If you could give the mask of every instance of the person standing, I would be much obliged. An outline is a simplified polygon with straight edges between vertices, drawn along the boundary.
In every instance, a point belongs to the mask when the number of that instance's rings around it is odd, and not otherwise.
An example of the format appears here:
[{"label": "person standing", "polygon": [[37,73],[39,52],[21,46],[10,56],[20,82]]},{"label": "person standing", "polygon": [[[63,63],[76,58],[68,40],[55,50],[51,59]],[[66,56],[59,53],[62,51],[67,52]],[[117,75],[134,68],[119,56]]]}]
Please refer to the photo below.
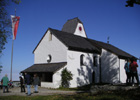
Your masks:
[{"label": "person standing", "polygon": [[131,61],[129,60],[131,59],[127,59],[127,63],[126,61],[124,68],[126,73],[127,79],[126,78],[126,83],[128,86],[131,82],[131,76],[129,66]]},{"label": "person standing", "polygon": [[4,74],[6,75],[2,78],[3,84],[3,93],[7,93],[5,91],[5,87],[7,90],[8,93],[9,91],[8,90],[8,86],[9,80],[7,76],[7,74]]},{"label": "person standing", "polygon": [[35,90],[34,93],[38,93],[38,86],[40,81],[39,80],[39,76],[38,78],[37,74],[34,74],[33,80],[34,90]]},{"label": "person standing", "polygon": [[31,84],[31,76],[29,74],[25,73],[25,82],[27,86],[27,96],[30,96],[31,94],[30,86]]},{"label": "person standing", "polygon": [[20,79],[21,91],[21,92],[25,92],[25,89],[24,80],[21,75],[19,78]]},{"label": "person standing", "polygon": [[134,86],[134,76],[137,81],[138,86],[139,85],[139,81],[137,69],[138,65],[136,61],[136,59],[132,58],[131,60],[130,67],[129,65],[132,76],[132,86]]}]

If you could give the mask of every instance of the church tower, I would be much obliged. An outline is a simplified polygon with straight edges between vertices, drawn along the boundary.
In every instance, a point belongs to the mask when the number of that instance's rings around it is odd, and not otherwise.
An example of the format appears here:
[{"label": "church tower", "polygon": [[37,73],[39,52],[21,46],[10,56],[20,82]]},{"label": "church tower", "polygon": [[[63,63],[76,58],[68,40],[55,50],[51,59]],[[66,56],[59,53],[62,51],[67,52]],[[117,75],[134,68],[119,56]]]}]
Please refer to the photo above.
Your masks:
[{"label": "church tower", "polygon": [[62,31],[76,35],[87,38],[87,36],[85,32],[85,30],[83,24],[78,18],[77,16],[76,18],[68,20],[63,26]]}]

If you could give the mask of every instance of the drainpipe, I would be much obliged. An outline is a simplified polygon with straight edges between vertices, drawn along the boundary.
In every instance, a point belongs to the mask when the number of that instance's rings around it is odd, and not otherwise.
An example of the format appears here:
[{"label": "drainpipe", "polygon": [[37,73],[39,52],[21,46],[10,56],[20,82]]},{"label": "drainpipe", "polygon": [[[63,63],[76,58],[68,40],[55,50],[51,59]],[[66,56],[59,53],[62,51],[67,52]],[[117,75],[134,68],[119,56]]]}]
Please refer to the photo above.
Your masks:
[{"label": "drainpipe", "polygon": [[100,78],[99,82],[102,83],[102,78],[101,74],[102,76],[101,71],[101,57],[100,55],[99,62],[99,68]]},{"label": "drainpipe", "polygon": [[119,61],[119,83],[121,83],[120,80],[120,58]]}]

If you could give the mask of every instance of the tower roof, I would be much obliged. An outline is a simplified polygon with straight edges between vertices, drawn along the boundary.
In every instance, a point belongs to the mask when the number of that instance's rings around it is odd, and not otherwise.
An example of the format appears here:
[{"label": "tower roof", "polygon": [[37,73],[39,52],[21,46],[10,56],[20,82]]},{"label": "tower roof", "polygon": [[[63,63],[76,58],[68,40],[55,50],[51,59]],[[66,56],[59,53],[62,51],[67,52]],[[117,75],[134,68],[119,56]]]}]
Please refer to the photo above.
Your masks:
[{"label": "tower roof", "polygon": [[62,31],[70,33],[74,33],[78,23],[82,23],[78,17],[68,20],[67,21],[63,26]]}]

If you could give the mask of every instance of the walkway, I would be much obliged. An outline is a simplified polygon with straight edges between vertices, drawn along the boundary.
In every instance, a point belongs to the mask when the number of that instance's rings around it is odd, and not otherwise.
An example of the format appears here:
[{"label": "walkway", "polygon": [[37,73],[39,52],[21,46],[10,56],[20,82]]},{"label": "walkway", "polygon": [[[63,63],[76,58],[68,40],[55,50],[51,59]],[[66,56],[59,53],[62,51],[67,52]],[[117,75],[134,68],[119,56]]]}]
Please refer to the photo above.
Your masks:
[{"label": "walkway", "polygon": [[[39,89],[39,93],[34,93],[34,88],[31,88],[31,91],[32,95],[30,96],[43,95],[43,96],[50,95],[60,94],[67,95],[73,95],[77,93],[77,91],[66,91],[56,90],[50,89],[39,87],[38,91]],[[24,96],[28,95],[22,92],[21,94],[20,89],[19,87],[15,87],[11,89],[10,88],[8,93],[3,93],[3,91],[4,90],[0,89],[0,96],[5,96],[16,95],[20,96]]]}]

